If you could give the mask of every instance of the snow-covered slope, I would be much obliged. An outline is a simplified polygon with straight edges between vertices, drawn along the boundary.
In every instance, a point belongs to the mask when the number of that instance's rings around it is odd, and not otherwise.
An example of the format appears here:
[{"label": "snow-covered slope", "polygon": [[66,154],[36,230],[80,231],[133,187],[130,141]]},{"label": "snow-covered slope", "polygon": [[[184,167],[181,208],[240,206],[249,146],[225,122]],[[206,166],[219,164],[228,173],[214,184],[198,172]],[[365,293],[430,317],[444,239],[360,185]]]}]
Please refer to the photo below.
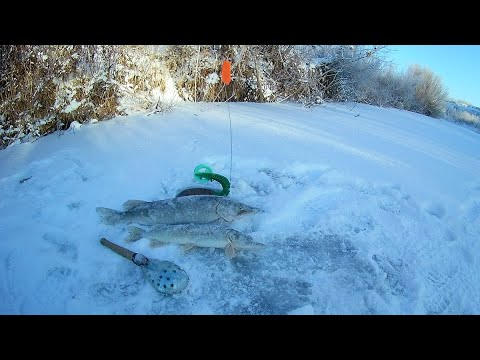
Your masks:
[{"label": "snow-covered slope", "polygon": [[[55,133],[32,143],[24,143],[0,151],[0,314],[330,314],[413,314],[480,313],[480,134],[451,123],[400,110],[348,104],[330,104],[312,109],[290,104],[230,103],[233,132],[233,159],[231,197],[266,211],[235,222],[233,227],[253,236],[268,247],[260,252],[243,252],[230,261],[221,250],[195,249],[186,252],[174,244],[152,249],[147,239],[126,245],[126,227],[102,225],[94,208],[100,206],[119,209],[127,199],[157,200],[171,198],[184,187],[201,186],[193,181],[193,168],[200,163],[209,164],[215,172],[230,176],[230,136],[227,104],[181,104],[168,114],[126,116],[104,122],[78,127],[60,136]],[[99,244],[101,236],[152,258],[171,260],[187,271],[191,280],[185,292],[171,297],[162,297],[146,281],[139,268]]]}]

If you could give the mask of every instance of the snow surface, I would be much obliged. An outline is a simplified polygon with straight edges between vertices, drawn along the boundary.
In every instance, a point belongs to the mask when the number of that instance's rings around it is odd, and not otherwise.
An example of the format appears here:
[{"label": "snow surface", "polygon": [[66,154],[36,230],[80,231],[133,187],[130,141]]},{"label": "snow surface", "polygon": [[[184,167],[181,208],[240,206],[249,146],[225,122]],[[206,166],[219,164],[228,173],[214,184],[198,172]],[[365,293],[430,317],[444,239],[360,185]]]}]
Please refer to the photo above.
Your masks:
[{"label": "snow surface", "polygon": [[[480,314],[480,134],[451,123],[404,111],[357,104],[329,104],[311,108],[290,104],[229,103],[233,130],[233,163],[231,197],[265,211],[234,222],[232,226],[268,246],[259,252],[242,252],[230,261],[222,250],[194,249],[186,252],[175,244],[153,249],[146,238],[126,245],[127,227],[100,224],[96,206],[118,209],[128,199],[157,200],[171,198],[187,186],[204,186],[193,181],[193,168],[201,163],[210,165],[215,172],[228,176],[230,168],[230,138],[227,103],[180,103],[168,114],[131,115],[77,127],[60,135],[55,133],[31,143],[21,143],[0,152],[0,314]],[[174,261],[190,275],[190,283],[184,292],[170,297],[161,296],[145,279],[140,268],[98,243],[103,237],[152,258]]]}]

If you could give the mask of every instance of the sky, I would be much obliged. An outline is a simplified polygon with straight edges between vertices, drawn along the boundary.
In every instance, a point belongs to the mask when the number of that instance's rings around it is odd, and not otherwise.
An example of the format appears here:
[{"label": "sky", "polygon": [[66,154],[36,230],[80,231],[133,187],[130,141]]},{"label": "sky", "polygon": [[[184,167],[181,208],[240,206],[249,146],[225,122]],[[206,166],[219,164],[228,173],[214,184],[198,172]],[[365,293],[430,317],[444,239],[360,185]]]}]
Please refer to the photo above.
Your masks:
[{"label": "sky", "polygon": [[400,69],[405,69],[411,64],[418,64],[429,68],[442,78],[444,84],[447,88],[451,98],[464,100],[480,108],[480,72],[478,68],[480,61],[480,45],[390,45],[389,59],[398,65]]},{"label": "sky", "polygon": [[[399,109],[335,103],[309,108],[299,104],[234,103],[179,103],[169,113],[127,115],[92,124],[72,124],[73,131],[49,135],[32,142],[19,143],[0,152],[0,314],[480,314],[480,157],[480,134],[455,124]],[[193,170],[197,164],[208,164],[214,172],[227,176],[230,166],[229,112],[233,131],[233,166],[229,198],[264,210],[225,224],[267,246],[257,251],[239,250],[234,259],[227,258],[223,249],[194,248],[187,251],[175,244],[152,248],[147,238],[127,243],[128,224],[107,225],[101,222],[96,206],[119,210],[126,200],[169,201],[187,187],[220,188],[219,184],[194,182]],[[147,257],[175,263],[189,275],[189,283],[181,293],[166,297],[156,291],[138,266],[101,245],[102,237]],[[217,215],[226,209],[216,206]],[[199,203],[190,206],[198,211]]]}]

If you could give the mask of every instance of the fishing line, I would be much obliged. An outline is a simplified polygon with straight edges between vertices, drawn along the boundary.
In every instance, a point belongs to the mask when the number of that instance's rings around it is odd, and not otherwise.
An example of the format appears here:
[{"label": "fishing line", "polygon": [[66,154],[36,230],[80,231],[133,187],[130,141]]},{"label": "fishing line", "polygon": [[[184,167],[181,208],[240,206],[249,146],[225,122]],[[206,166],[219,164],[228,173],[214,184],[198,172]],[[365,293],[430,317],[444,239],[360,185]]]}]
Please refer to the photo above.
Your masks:
[{"label": "fishing line", "polygon": [[228,112],[229,116],[230,130],[230,150],[231,154],[230,159],[230,184],[231,182],[232,171],[233,153],[233,142],[232,129],[231,114],[230,116],[229,102],[227,101]]},{"label": "fishing line", "polygon": [[[230,115],[229,100],[234,96],[235,92],[233,90],[232,93],[231,97],[227,98],[227,105],[229,117],[230,131],[230,150],[231,154],[230,159],[230,183],[231,183],[233,160],[233,141],[232,128],[231,113]],[[238,66],[242,61],[247,48],[246,46],[241,46],[241,52],[239,57],[238,55],[233,67],[236,70]],[[230,69],[231,73],[232,69]]]}]

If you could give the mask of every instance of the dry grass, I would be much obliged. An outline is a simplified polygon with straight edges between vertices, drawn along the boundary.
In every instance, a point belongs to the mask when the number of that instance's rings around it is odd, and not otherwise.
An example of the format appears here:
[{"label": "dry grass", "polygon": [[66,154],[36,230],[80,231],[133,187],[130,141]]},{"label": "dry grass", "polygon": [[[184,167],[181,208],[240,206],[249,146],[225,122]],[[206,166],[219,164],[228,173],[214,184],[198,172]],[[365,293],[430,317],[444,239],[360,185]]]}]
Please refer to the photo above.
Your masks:
[{"label": "dry grass", "polygon": [[[164,94],[175,92],[186,101],[235,101],[268,102],[297,101],[307,105],[319,104],[327,100],[353,100],[384,106],[395,106],[436,116],[442,108],[443,88],[438,78],[427,69],[416,68],[410,71],[408,79],[393,73],[382,75],[383,70],[368,48],[339,46],[246,45],[117,46],[109,45],[78,45],[72,46],[22,45],[18,46],[0,45],[0,149],[19,139],[46,135],[57,130],[67,129],[73,121],[83,122],[90,119],[104,120],[131,111],[168,112],[174,104]],[[222,62],[226,59],[232,60],[232,83],[225,87],[220,78]],[[416,100],[407,95],[412,93]],[[318,62],[315,58],[325,59]]]},{"label": "dry grass", "polygon": [[446,114],[447,118],[459,123],[465,124],[474,127],[478,129],[480,129],[480,117],[475,114],[468,111],[459,109],[458,109],[451,108],[447,109]]},{"label": "dry grass", "polygon": [[[2,66],[0,96],[0,113],[3,119],[0,125],[4,132],[1,142],[2,147],[26,135],[42,136],[54,131],[68,128],[71,122],[75,120],[81,122],[94,117],[100,120],[109,118],[117,114],[117,86],[112,76],[112,64],[116,59],[115,47],[109,46],[1,46],[0,54]],[[72,102],[79,105],[72,109]]]}]

